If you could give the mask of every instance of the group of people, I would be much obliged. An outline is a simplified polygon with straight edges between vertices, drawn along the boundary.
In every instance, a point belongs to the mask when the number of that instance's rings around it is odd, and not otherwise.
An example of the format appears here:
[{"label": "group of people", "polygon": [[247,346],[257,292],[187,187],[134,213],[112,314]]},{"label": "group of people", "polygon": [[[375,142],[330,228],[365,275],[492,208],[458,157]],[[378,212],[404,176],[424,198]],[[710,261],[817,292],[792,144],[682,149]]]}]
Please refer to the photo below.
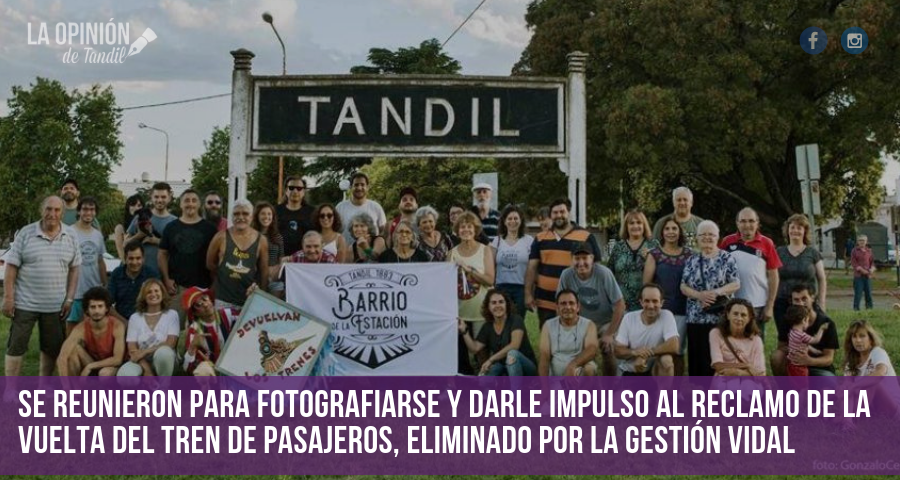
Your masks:
[{"label": "group of people", "polygon": [[[380,204],[368,197],[369,179],[363,172],[352,175],[350,198],[337,203],[308,204],[306,180],[299,176],[287,177],[283,204],[233,202],[230,224],[222,218],[222,196],[188,189],[179,196],[180,216],[170,214],[171,188],[163,182],[152,187],[148,206],[138,195],[127,200],[122,224],[116,228],[116,246],[123,263],[107,277],[102,257],[105,247],[96,220],[100,207],[92,197],[80,198],[77,181],[67,179],[58,196],[46,197],[41,206],[41,220],[22,228],[9,253],[3,313],[13,319],[5,366],[6,375],[18,375],[35,322],[40,328],[41,374],[102,375],[172,375],[180,358],[187,374],[215,375],[213,366],[247,297],[258,288],[283,298],[285,286],[280,267],[285,263],[386,263],[453,262],[458,266],[459,336],[459,374],[520,375],[684,375],[686,362],[690,375],[764,375],[767,367],[761,340],[770,319],[775,321],[779,345],[769,360],[774,374],[833,375],[839,333],[825,313],[827,292],[822,256],[810,243],[810,224],[804,215],[790,216],[782,229],[788,244],[776,248],[773,241],[760,233],[758,214],[749,207],[736,216],[737,233],[721,238],[718,225],[692,214],[693,193],[684,186],[673,190],[674,212],[659,219],[653,227],[638,209],[627,213],[605,266],[596,237],[569,219],[570,202],[556,199],[540,212],[541,231],[534,236],[525,234],[526,215],[519,206],[491,209],[492,187],[484,182],[473,187],[474,207],[454,204],[447,210],[450,230],[440,231],[438,210],[420,204],[415,188],[400,189],[397,216],[389,220]],[[871,339],[867,344],[853,327],[847,333],[846,373],[882,374],[893,370],[878,344],[878,333],[862,322]],[[529,342],[523,316],[534,309],[539,319],[540,339],[536,353]],[[179,356],[176,341],[186,328],[185,344]]]}]

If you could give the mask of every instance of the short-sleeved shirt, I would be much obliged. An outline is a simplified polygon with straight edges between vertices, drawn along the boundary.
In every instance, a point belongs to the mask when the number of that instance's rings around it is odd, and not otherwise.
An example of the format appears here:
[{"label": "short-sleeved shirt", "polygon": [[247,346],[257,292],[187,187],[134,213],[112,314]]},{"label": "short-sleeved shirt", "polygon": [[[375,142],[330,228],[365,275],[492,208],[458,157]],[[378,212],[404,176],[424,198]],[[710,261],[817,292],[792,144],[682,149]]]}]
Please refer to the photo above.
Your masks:
[{"label": "short-sleeved shirt", "polygon": [[801,354],[807,351],[807,348],[813,337],[802,331],[792,328],[789,333],[788,340],[788,344],[789,354]]},{"label": "short-sleeved shirt", "polygon": [[555,295],[561,274],[564,270],[572,265],[573,250],[580,242],[587,242],[594,254],[595,259],[601,259],[601,250],[594,236],[584,228],[574,226],[564,237],[559,237],[556,232],[552,230],[538,234],[533,242],[529,260],[539,260],[536,285],[534,292],[535,301],[539,309],[556,311]]},{"label": "short-sleeved shirt", "polygon": [[[167,226],[171,223],[178,219],[177,217],[167,212],[167,216],[158,216],[154,213],[151,217],[150,221],[153,229],[154,235],[161,239]],[[145,243],[143,243],[144,251],[145,265],[150,266],[153,270],[159,271],[158,260],[158,246]],[[127,229],[128,235],[135,235],[138,231],[138,219],[136,215]]]},{"label": "short-sleeved shirt", "polygon": [[134,313],[129,319],[126,337],[126,342],[132,343],[137,343],[139,349],[144,350],[164,343],[169,336],[179,337],[180,333],[180,326],[178,313],[174,310],[169,309],[162,312],[156,325],[152,330],[148,325],[144,314],[140,313]]},{"label": "short-sleeved shirt", "polygon": [[40,313],[59,312],[66,298],[69,268],[79,267],[82,261],[80,249],[74,232],[71,227],[61,225],[61,232],[53,239],[48,238],[41,229],[39,221],[22,228],[11,245],[6,261],[10,265],[18,267],[18,272],[15,284],[15,304],[17,309]]},{"label": "short-sleeved shirt", "polygon": [[[720,249],[715,258],[707,258],[700,254],[694,255],[687,261],[682,278],[682,283],[697,291],[713,290],[739,280],[736,262],[729,253]],[[718,322],[720,316],[704,312],[700,302],[696,299],[688,298],[686,311],[688,324],[714,324]]]},{"label": "short-sleeved shirt", "polygon": [[[835,323],[816,305],[814,307],[816,314],[816,320],[805,332],[810,335],[815,335],[823,323],[829,325],[823,334],[821,341],[816,344],[811,344],[811,346],[821,351],[828,349],[836,351],[840,349],[840,344],[839,337]],[[835,371],[833,364],[826,367],[814,367],[823,369],[833,372]],[[817,355],[809,355],[814,357]]]},{"label": "short-sleeved shirt", "polygon": [[479,219],[481,221],[483,233],[492,240],[497,237],[499,228],[500,212],[493,209],[489,209],[488,215],[483,218],[481,217],[480,210],[477,206],[472,207],[472,211]]},{"label": "short-sleeved shirt", "polygon": [[526,234],[525,236],[518,238],[514,245],[510,245],[503,239],[499,237],[494,238],[491,242],[491,246],[497,250],[495,259],[496,267],[495,285],[506,284],[524,285],[529,258],[534,238]]},{"label": "short-sleeved shirt", "polygon": [[645,239],[637,249],[633,251],[626,240],[621,240],[615,244],[610,254],[608,265],[614,274],[623,293],[628,311],[635,311],[641,309],[640,302],[640,293],[643,286],[643,275],[645,256],[652,249],[658,247],[658,241]]},{"label": "short-sleeved shirt", "polygon": [[[297,210],[291,210],[285,204],[281,204],[276,207],[276,214],[278,221],[278,229],[283,238],[284,244],[284,255],[289,256],[302,249],[302,238],[305,233],[313,229],[312,217],[315,209],[312,205],[304,204]],[[342,217],[344,222],[350,221]]]},{"label": "short-sleeved shirt", "polygon": [[[735,350],[734,353],[728,346],[719,328],[715,328],[710,331],[709,339],[710,345],[711,366],[717,363],[746,363],[752,366],[755,371],[764,373],[766,370],[766,364],[764,348],[762,338],[758,335],[754,335],[749,338],[741,338],[729,337],[728,341]],[[739,357],[734,356],[736,352]]]},{"label": "short-sleeved shirt", "polygon": [[653,281],[661,287],[664,297],[664,307],[675,315],[686,315],[687,297],[681,292],[680,287],[685,266],[688,260],[693,256],[693,252],[688,248],[683,248],[679,255],[671,256],[665,253],[660,246],[651,250],[650,254],[654,259],[656,267]]},{"label": "short-sleeved shirt", "polygon": [[598,328],[611,322],[613,314],[613,306],[624,297],[612,272],[606,267],[598,263],[594,263],[590,278],[583,280],[579,278],[573,267],[563,270],[557,290],[569,289],[575,291],[578,297],[581,308],[580,314],[594,322]]},{"label": "short-sleeved shirt", "polygon": [[375,226],[375,232],[369,232],[374,235],[378,235],[384,232],[379,231],[379,226],[387,225],[387,219],[384,211],[381,205],[373,200],[367,199],[364,203],[358,206],[353,204],[351,200],[344,200],[337,204],[335,209],[340,216],[343,224],[344,230],[343,234],[348,245],[353,242],[352,233],[352,218],[361,213],[368,214],[373,221]]},{"label": "short-sleeved shirt", "polygon": [[[631,349],[652,348],[657,346],[674,337],[678,337],[677,327],[674,316],[670,311],[663,309],[656,321],[648,325],[642,321],[642,311],[635,311],[626,313],[615,336],[615,342]],[[629,372],[635,372],[632,362],[626,361],[619,364],[621,370]]]},{"label": "short-sleeved shirt", "polygon": [[[686,222],[678,222],[682,229],[685,239],[685,246],[686,246],[693,250],[697,250],[697,227],[703,220],[702,218],[692,214]],[[663,228],[667,221],[674,218],[674,213],[670,213],[660,218],[654,225],[653,231],[652,235],[654,239],[660,239]]]},{"label": "short-sleeved shirt", "polygon": [[87,232],[81,230],[73,227],[72,229],[79,244],[82,260],[77,286],[74,299],[81,299],[88,290],[93,287],[102,286],[102,281],[99,267],[99,263],[105,250],[103,235],[99,230],[92,228]]},{"label": "short-sleeved shirt", "polygon": [[202,288],[208,288],[211,284],[211,277],[206,265],[207,252],[210,244],[217,231],[216,226],[207,221],[201,220],[195,223],[186,223],[179,219],[169,224],[165,229],[159,248],[168,252],[168,275],[177,285],[185,287],[196,286]]},{"label": "short-sleeved shirt", "polygon": [[[895,369],[891,363],[888,353],[881,347],[875,347],[870,351],[868,359],[864,364],[859,366],[859,376],[867,376],[871,375],[879,364],[885,365],[887,369],[886,376],[896,377]],[[849,365],[845,365],[844,370],[844,376],[852,376],[852,373],[849,368]]]},{"label": "short-sleeved shirt", "polygon": [[506,347],[511,341],[511,333],[515,330],[521,330],[523,334],[522,340],[518,350],[524,356],[536,364],[536,358],[529,340],[525,324],[521,316],[517,315],[507,318],[501,333],[497,334],[492,324],[486,324],[480,331],[475,340],[485,345],[489,354],[492,355]]},{"label": "short-sleeved shirt", "polygon": [[553,376],[562,376],[569,363],[580,355],[583,350],[588,328],[591,321],[586,318],[579,316],[576,325],[569,327],[562,327],[559,317],[554,317],[546,321],[543,328],[548,330],[551,356],[549,374]]},{"label": "short-sleeved shirt", "polygon": [[816,269],[816,264],[824,259],[821,254],[815,247],[807,246],[800,254],[795,256],[791,254],[787,246],[781,246],[776,249],[783,266],[779,269],[779,286],[777,298],[790,300],[792,288],[798,285],[805,285],[811,287],[813,296],[818,292],[818,281]]},{"label": "short-sleeved shirt", "polygon": [[150,278],[159,279],[160,277],[159,273],[144,265],[134,278],[129,277],[127,273],[127,265],[123,263],[114,269],[109,278],[108,283],[108,289],[112,299],[112,303],[117,311],[123,318],[128,319],[135,312],[136,301],[141,288],[144,282]]},{"label": "short-sleeved shirt", "polygon": [[725,237],[720,243],[719,248],[729,252],[735,260],[740,281],[740,288],[734,297],[748,300],[755,308],[764,307],[768,299],[768,279],[766,274],[767,270],[779,269],[782,265],[781,260],[771,239],[757,232],[756,236],[750,241],[743,241],[740,232]]}]

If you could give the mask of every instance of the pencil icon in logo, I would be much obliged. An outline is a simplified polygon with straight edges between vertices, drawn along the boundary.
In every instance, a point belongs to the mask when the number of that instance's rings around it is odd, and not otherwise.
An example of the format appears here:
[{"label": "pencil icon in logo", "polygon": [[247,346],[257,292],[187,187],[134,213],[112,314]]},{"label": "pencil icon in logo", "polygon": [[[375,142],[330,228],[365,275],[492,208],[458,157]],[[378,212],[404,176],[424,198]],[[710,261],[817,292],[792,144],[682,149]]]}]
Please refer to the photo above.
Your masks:
[{"label": "pencil icon in logo", "polygon": [[158,37],[155,33],[151,28],[147,28],[144,32],[130,47],[128,54],[126,58],[137,54],[141,52],[146,45],[156,39]]}]

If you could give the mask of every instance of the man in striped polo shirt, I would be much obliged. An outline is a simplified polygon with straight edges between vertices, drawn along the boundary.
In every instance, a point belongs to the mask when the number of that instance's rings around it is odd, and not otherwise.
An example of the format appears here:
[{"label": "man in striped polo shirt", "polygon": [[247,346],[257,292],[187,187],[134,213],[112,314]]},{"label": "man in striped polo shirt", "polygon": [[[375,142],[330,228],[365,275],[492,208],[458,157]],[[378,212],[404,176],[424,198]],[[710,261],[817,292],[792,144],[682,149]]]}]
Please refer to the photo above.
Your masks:
[{"label": "man in striped polo shirt", "polygon": [[596,239],[586,230],[569,221],[570,200],[566,199],[559,199],[550,204],[550,215],[553,222],[552,229],[537,235],[532,245],[525,281],[525,304],[530,310],[536,307],[542,328],[545,321],[556,316],[556,292],[562,272],[572,265],[573,251],[580,243],[585,242],[592,251],[595,258],[601,258],[601,251]]},{"label": "man in striped polo shirt", "polygon": [[47,376],[51,375],[64,338],[64,320],[71,310],[77,285],[81,254],[74,232],[62,224],[63,200],[55,195],[42,201],[41,210],[42,219],[21,229],[10,248],[4,282],[3,314],[12,319],[5,362],[5,376],[18,376],[21,370],[22,360],[27,350],[34,324],[38,322],[40,339],[40,375]]}]

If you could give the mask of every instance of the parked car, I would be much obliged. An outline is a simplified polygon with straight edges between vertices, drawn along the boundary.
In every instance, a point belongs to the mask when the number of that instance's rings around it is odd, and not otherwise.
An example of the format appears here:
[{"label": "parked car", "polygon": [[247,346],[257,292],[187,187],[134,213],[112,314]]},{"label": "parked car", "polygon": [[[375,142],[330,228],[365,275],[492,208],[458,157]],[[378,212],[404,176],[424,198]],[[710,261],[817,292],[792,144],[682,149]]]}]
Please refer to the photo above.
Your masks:
[{"label": "parked car", "polygon": [[[109,275],[117,267],[121,264],[121,261],[116,257],[111,254],[105,252],[103,256],[107,272]],[[6,258],[8,253],[8,249],[0,249],[0,284],[2,286],[5,278],[6,262]]]}]

